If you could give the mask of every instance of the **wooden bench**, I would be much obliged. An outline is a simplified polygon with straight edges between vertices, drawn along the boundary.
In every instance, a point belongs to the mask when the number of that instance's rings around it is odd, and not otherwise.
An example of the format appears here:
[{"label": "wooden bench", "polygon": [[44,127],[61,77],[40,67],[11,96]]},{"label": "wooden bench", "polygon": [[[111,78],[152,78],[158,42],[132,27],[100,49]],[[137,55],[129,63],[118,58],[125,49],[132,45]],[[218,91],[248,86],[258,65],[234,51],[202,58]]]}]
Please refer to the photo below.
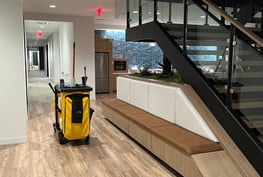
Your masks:
[{"label": "wooden bench", "polygon": [[200,171],[191,157],[191,155],[196,154],[218,151],[222,150],[220,144],[200,136],[174,124],[162,119],[147,112],[118,99],[114,99],[110,100],[106,100],[102,101],[102,112],[105,117],[121,129],[138,142],[171,167],[184,176],[202,176]]}]

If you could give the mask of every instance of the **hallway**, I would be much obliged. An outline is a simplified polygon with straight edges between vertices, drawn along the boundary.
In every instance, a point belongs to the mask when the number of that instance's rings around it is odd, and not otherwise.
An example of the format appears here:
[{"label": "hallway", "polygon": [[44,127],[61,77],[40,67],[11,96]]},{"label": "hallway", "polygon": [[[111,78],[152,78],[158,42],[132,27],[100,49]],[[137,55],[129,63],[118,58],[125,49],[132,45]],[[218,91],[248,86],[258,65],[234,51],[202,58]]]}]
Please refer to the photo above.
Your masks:
[{"label": "hallway", "polygon": [[91,107],[95,109],[91,124],[91,136],[89,145],[83,144],[69,143],[64,145],[60,145],[54,133],[52,125],[54,121],[54,115],[51,106],[51,102],[54,96],[48,85],[49,80],[40,73],[36,71],[29,73],[28,98],[28,114],[27,133],[28,139],[27,143],[14,145],[6,145],[0,146],[0,158],[1,162],[0,171],[0,176],[11,177],[17,176],[22,177],[50,177],[54,176],[65,177],[116,177],[124,176],[135,177],[139,176],[148,177],[173,177],[174,175],[148,154],[139,147],[111,124],[105,120],[101,113],[100,100],[104,98],[109,98],[113,96],[105,95],[98,95],[96,101],[91,101]]}]

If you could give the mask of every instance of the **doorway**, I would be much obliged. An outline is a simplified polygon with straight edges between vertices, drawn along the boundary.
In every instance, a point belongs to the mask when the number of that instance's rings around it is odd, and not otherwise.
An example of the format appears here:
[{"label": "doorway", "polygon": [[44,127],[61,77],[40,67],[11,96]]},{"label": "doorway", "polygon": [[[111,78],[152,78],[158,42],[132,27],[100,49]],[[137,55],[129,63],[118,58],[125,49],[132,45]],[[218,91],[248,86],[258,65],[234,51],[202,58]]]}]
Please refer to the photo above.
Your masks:
[{"label": "doorway", "polygon": [[27,62],[29,66],[28,67],[29,70],[42,70],[46,69],[44,67],[44,57],[45,59],[44,47],[40,47],[36,48],[29,48],[28,51],[28,62]]}]

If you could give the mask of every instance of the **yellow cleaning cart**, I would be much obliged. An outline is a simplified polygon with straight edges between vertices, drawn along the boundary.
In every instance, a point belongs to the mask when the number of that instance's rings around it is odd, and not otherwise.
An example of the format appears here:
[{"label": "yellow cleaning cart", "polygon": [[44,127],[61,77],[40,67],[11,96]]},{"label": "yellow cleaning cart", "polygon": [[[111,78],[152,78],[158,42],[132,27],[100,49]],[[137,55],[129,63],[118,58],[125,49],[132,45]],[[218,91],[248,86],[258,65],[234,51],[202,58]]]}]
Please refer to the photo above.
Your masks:
[{"label": "yellow cleaning cart", "polygon": [[55,98],[53,102],[53,107],[55,115],[55,123],[53,123],[54,131],[58,133],[58,139],[60,144],[64,144],[70,141],[84,139],[89,143],[90,128],[90,124],[92,116],[94,110],[90,106],[90,91],[92,91],[92,87],[86,86],[64,87],[64,85],[58,86],[57,84],[54,88],[49,82],[50,89],[51,88],[55,95]]}]

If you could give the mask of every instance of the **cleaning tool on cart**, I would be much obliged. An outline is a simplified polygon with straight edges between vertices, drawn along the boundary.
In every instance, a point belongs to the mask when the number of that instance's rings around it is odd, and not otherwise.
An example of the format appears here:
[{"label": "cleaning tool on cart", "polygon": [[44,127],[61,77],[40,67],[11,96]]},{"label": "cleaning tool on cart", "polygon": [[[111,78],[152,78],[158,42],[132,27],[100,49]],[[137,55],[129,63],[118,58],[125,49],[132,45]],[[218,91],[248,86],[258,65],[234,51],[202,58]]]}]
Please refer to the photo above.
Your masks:
[{"label": "cleaning tool on cart", "polygon": [[85,66],[84,69],[84,76],[82,78],[82,85],[85,86],[86,86],[87,82],[86,68]]}]

